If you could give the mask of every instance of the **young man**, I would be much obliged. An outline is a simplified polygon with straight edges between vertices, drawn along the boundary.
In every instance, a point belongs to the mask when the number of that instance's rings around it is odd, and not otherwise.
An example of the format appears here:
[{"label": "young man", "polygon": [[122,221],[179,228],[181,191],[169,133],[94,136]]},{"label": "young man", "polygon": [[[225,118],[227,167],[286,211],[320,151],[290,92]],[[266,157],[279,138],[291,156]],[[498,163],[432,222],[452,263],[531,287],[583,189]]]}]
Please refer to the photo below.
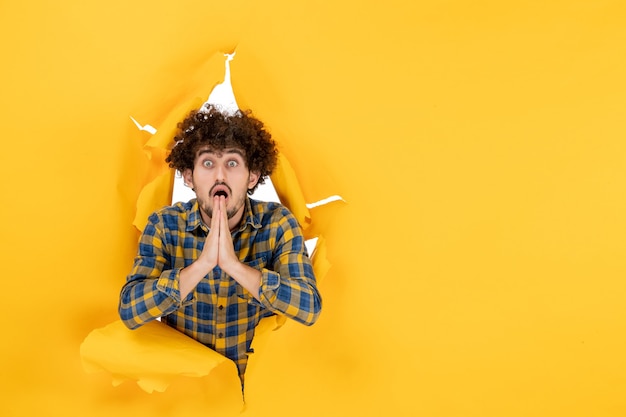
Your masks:
[{"label": "young man", "polygon": [[185,183],[195,191],[196,199],[164,208],[152,214],[142,235],[134,265],[120,294],[119,313],[126,326],[133,329],[161,316],[162,321],[231,359],[236,363],[242,383],[255,327],[262,318],[278,313],[310,326],[320,315],[321,300],[300,227],[292,214],[280,204],[256,201],[248,197],[274,168],[277,160],[277,147],[261,122],[245,112],[238,111],[231,115],[209,106],[199,111],[194,111],[180,124],[174,147],[165,162],[182,173]]}]

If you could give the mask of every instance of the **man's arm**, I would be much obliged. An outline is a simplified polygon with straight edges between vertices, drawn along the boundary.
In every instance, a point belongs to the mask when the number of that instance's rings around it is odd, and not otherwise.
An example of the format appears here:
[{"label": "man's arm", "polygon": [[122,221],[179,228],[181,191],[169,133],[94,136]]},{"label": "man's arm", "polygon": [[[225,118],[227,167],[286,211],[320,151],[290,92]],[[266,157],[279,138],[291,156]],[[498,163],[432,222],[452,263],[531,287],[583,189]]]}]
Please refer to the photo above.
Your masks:
[{"label": "man's arm", "polygon": [[185,297],[181,297],[179,285],[180,268],[170,269],[168,257],[165,251],[165,244],[162,226],[157,215],[153,213],[140,239],[138,251],[133,267],[121,291],[118,309],[120,317],[126,326],[133,329],[164,315],[170,314],[188,301]]},{"label": "man's arm", "polygon": [[275,228],[276,237],[273,252],[273,264],[259,271],[241,262],[235,254],[231,235],[227,225],[226,212],[223,201],[217,199],[214,207],[219,207],[222,220],[220,224],[219,253],[219,266],[251,294],[262,305],[273,312],[281,314],[307,325],[312,325],[317,319],[321,310],[321,298],[317,288],[310,259],[307,254],[301,229],[295,218],[287,209],[283,208],[275,214],[272,222],[267,227]]},{"label": "man's arm", "polygon": [[305,241],[300,227],[294,216],[285,209],[276,223],[277,228],[276,243],[274,254],[273,265],[261,271],[261,278],[259,294],[259,300],[264,306],[273,311],[282,314],[306,325],[313,325],[321,313],[322,301],[317,286],[311,262],[306,252]]}]

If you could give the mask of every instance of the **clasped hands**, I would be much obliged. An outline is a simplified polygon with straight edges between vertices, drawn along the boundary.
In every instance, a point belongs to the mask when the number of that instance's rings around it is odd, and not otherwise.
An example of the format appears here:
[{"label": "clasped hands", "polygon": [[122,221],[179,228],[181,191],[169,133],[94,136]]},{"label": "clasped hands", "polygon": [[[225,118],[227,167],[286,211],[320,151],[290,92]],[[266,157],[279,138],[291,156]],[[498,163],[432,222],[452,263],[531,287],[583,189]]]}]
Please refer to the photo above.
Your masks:
[{"label": "clasped hands", "polygon": [[180,292],[183,299],[190,293],[206,274],[218,266],[247,290],[258,300],[261,278],[261,272],[240,262],[234,250],[234,246],[228,223],[228,218],[225,198],[221,196],[213,198],[213,211],[211,220],[210,231],[205,241],[203,249],[198,259],[180,272]]},{"label": "clasped hands", "polygon": [[228,224],[228,218],[225,197],[221,196],[217,196],[213,198],[213,214],[211,220],[210,231],[204,244],[203,249],[197,261],[201,262],[208,272],[218,266],[227,273],[230,273],[235,265],[239,264],[239,259],[235,253],[231,233]]}]

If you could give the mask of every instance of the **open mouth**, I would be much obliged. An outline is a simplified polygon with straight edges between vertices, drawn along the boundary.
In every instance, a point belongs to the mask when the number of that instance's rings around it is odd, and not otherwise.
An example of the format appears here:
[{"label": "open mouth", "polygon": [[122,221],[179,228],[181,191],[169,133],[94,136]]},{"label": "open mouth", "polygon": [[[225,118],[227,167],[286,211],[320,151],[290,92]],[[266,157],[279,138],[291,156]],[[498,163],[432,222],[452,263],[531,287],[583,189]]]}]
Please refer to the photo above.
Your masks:
[{"label": "open mouth", "polygon": [[210,194],[213,198],[216,197],[224,197],[225,199],[229,197],[230,193],[230,189],[227,185],[222,183],[217,183],[211,190],[211,194]]}]

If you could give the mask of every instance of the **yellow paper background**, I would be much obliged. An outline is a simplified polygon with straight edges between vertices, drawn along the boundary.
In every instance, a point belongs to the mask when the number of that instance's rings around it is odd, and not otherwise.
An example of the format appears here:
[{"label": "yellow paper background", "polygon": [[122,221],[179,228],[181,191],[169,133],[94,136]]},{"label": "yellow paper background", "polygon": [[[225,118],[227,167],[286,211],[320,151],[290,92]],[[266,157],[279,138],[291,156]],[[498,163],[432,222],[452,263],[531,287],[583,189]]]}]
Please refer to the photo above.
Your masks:
[{"label": "yellow paper background", "polygon": [[620,1],[335,2],[238,1],[124,2],[115,0],[104,4],[64,0],[55,2],[4,2],[0,7],[2,50],[0,109],[4,150],[0,154],[2,186],[2,256],[5,324],[1,355],[0,414],[10,416],[53,415],[238,415],[241,404],[214,403],[206,393],[220,378],[182,378],[162,394],[147,394],[131,384],[112,388],[109,376],[84,373],[78,347],[89,332],[116,319],[117,294],[133,259],[137,236],[133,224],[139,191],[160,172],[143,150],[150,134],[138,131],[128,116],[158,128],[175,108],[209,92],[222,75],[223,63],[215,53],[238,50],[232,68],[233,85],[240,107],[251,108],[269,126],[297,175],[307,202],[339,193],[348,203],[312,208],[309,235],[323,234],[331,269],[323,282],[324,312],[311,329],[291,323],[266,338],[246,377],[247,415],[623,416],[626,412],[624,237],[626,196],[626,79],[626,10]]}]

